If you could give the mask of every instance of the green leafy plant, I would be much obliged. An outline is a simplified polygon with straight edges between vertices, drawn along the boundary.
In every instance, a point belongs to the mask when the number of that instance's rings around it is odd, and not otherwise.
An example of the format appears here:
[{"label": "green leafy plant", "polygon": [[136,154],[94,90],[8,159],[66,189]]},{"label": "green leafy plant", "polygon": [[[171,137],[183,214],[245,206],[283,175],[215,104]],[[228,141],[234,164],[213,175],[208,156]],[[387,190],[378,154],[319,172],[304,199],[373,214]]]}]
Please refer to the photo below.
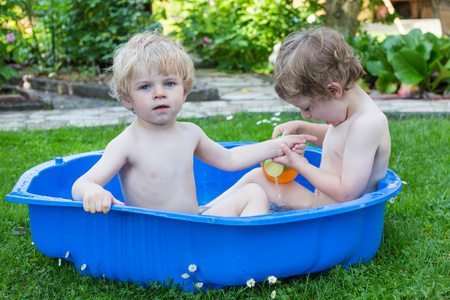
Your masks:
[{"label": "green leafy plant", "polygon": [[16,31],[13,25],[12,19],[13,20],[17,18],[17,14],[13,10],[16,1],[7,1],[6,3],[2,3],[2,9],[0,13],[0,23],[4,24],[0,29],[0,85],[1,85],[8,81],[12,76],[17,76],[17,72],[15,69],[8,65],[8,63],[13,62],[19,59],[17,51],[14,51],[16,40]]},{"label": "green leafy plant", "polygon": [[[303,6],[294,9],[291,3],[283,1],[216,0],[218,1],[192,0],[186,4],[185,17],[181,20],[176,22],[180,32],[173,32],[176,36],[182,39],[184,44],[190,52],[207,61],[213,61],[217,64],[218,69],[240,71],[259,70],[268,69],[268,58],[275,44],[280,42],[291,32],[304,28],[309,25],[307,18],[317,10],[320,5],[316,3],[309,7]],[[320,22],[320,18],[317,17],[316,22]]]},{"label": "green leafy plant", "polygon": [[393,93],[397,92],[402,96],[411,96],[411,92],[417,91],[418,97],[424,91],[439,93],[449,89],[450,79],[450,39],[447,37],[437,38],[434,34],[428,33],[423,34],[419,29],[415,29],[404,35],[389,36],[382,42],[362,36],[349,41],[356,50],[364,53],[365,67],[370,76],[376,79],[376,86],[378,90],[384,93]]},{"label": "green leafy plant", "polygon": [[18,74],[16,70],[10,66],[7,65],[7,60],[11,55],[13,45],[8,45],[9,42],[7,40],[14,36],[11,32],[7,35],[6,35],[2,33],[1,35],[0,42],[0,85],[1,85],[8,81],[11,77],[16,76]]},{"label": "green leafy plant", "polygon": [[70,62],[77,65],[85,63],[102,65],[105,60],[110,59],[112,51],[131,34],[145,30],[152,23],[152,18],[148,10],[147,1],[143,0],[136,0],[130,1],[122,0],[118,1],[108,0],[96,0],[88,1],[76,0],[70,2],[64,21],[66,29],[64,37],[61,41],[61,46],[66,49],[65,55]]},{"label": "green leafy plant", "polygon": [[[121,0],[117,1],[109,0],[76,1],[56,0],[10,0],[1,2],[2,8],[0,12],[0,19],[4,25],[0,30],[1,35],[0,40],[0,68],[4,66],[7,60],[24,65],[33,65],[33,70],[39,73],[50,73],[55,72],[64,67],[84,66],[89,65],[95,69],[107,65],[113,51],[119,44],[131,34],[155,28],[155,23],[146,0]],[[4,36],[8,33],[14,33],[16,38],[14,43],[8,44],[4,42]],[[1,74],[9,74],[4,70]]]},{"label": "green leafy plant", "polygon": [[348,38],[347,41],[354,49],[357,55],[361,56],[364,69],[368,72],[364,78],[369,86],[375,85],[377,89],[383,93],[391,94],[397,91],[399,83],[398,79],[393,74],[392,67],[387,59],[386,54],[381,47],[380,42],[375,38],[365,33],[364,33],[352,38]]},{"label": "green leafy plant", "polygon": [[62,13],[67,7],[67,1],[39,1],[27,0],[21,1],[15,0],[7,1],[0,14],[0,18],[4,24],[2,29],[14,34],[15,38],[7,47],[11,55],[9,57],[10,62],[25,65],[37,65],[43,68],[50,68],[57,70],[61,64],[58,60],[60,51],[57,44],[57,38],[63,30],[60,25],[59,21]]}]

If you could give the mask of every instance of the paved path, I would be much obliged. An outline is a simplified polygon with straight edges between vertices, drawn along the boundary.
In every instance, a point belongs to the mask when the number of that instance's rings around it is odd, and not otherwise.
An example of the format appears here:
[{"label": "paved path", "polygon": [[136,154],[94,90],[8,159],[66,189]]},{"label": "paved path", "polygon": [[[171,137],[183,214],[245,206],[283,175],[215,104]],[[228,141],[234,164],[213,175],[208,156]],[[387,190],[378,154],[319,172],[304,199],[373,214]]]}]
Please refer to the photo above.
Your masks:
[{"label": "paved path", "polygon": [[[244,74],[228,74],[216,71],[198,70],[197,79],[219,89],[220,101],[185,102],[179,117],[203,117],[217,115],[231,115],[237,112],[283,112],[290,111],[299,112],[299,109],[279,99],[272,87],[269,78],[260,75]],[[118,101],[91,99],[40,92],[40,96],[46,101],[53,103],[55,109],[51,110],[0,112],[0,130],[43,129],[57,128],[63,126],[77,126],[77,127],[110,125],[122,123],[131,123],[135,118],[134,114],[127,110]],[[409,114],[449,114],[450,108],[450,100],[431,101],[427,100],[374,100],[384,113]]]}]

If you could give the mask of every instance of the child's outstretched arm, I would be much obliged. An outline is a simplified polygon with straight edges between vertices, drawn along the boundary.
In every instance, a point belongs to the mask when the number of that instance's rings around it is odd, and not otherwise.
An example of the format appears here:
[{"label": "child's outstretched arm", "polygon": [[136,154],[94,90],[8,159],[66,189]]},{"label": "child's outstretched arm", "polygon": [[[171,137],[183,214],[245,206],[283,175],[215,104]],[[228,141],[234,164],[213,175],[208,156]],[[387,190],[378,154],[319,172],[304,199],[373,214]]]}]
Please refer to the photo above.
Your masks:
[{"label": "child's outstretched arm", "polygon": [[321,124],[311,123],[303,121],[291,121],[279,125],[275,127],[272,134],[272,138],[276,138],[280,135],[284,136],[288,135],[297,134],[304,134],[311,135],[317,137],[317,141],[309,141],[313,144],[319,147],[322,147],[323,140],[328,129],[329,125],[325,124]]},{"label": "child's outstretched arm", "polygon": [[[314,142],[317,138],[310,135],[291,135],[285,136],[279,139],[275,139],[269,140],[259,143],[232,148],[233,149],[226,149],[206,136],[202,130],[202,136],[199,141],[197,148],[194,154],[201,160],[218,168],[229,171],[234,171],[244,169],[255,165],[262,161],[279,156],[284,155],[281,145],[283,144],[290,149],[292,149],[297,145],[304,144],[308,141]],[[294,151],[301,152],[301,147],[297,147]]]},{"label": "child's outstretched arm", "polygon": [[112,204],[124,205],[124,203],[114,198],[114,196],[108,191],[103,188],[114,176],[126,162],[122,154],[113,142],[108,145],[99,161],[86,173],[76,180],[72,188],[72,195],[75,201],[83,201],[83,207],[86,212],[96,213],[97,212],[108,213]]}]

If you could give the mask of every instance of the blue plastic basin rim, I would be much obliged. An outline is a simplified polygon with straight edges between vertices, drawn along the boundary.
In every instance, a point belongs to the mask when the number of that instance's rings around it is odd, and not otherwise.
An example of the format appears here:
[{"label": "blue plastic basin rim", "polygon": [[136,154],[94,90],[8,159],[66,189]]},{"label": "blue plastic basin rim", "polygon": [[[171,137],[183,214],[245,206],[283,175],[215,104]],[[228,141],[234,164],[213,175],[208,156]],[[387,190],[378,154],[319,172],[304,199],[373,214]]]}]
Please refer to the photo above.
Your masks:
[{"label": "blue plastic basin rim", "polygon": [[[381,190],[367,194],[355,200],[343,203],[308,209],[276,213],[266,215],[240,218],[230,217],[205,216],[200,215],[168,212],[136,207],[113,205],[111,208],[111,213],[135,213],[158,217],[174,219],[182,221],[237,226],[258,226],[274,224],[294,222],[330,216],[350,212],[381,203],[394,197],[401,191],[402,183],[399,177],[392,170],[388,169],[386,178],[387,186]],[[19,179],[12,191],[5,197],[5,201],[25,204],[67,207],[72,207],[78,209],[83,209],[82,202],[75,201],[71,199],[58,198],[39,195],[28,193],[25,188],[27,187],[33,177],[39,173],[39,171],[55,164],[54,160],[40,164],[25,172]],[[103,150],[77,154],[65,157],[66,160],[89,155],[103,154]],[[242,142],[223,142],[220,144],[230,146],[239,145]],[[306,147],[311,151],[322,151],[314,147]]]}]

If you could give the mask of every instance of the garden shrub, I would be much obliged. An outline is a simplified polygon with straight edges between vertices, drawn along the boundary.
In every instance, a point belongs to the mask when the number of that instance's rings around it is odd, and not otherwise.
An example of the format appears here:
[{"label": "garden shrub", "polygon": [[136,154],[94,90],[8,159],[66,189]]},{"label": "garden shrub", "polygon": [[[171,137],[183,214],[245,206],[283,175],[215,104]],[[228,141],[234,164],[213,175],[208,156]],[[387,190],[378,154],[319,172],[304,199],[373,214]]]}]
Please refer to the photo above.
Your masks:
[{"label": "garden shrub", "polygon": [[[0,0],[0,22],[0,84],[19,74],[9,64],[33,65],[34,73],[51,74],[63,67],[67,69],[78,69],[86,73],[95,74],[109,63],[113,50],[133,33],[154,29],[162,23],[166,32],[180,39],[191,54],[216,65],[218,69],[233,71],[252,71],[270,74],[274,69],[267,61],[275,44],[280,43],[291,32],[304,29],[312,25],[322,25],[324,21],[324,7],[314,1],[304,1],[302,5],[294,9],[291,1],[235,0],[190,0],[152,1],[153,14],[150,13],[148,0],[72,0]],[[347,40],[356,51],[363,54],[363,65],[367,73],[364,79],[370,88],[376,88],[383,93],[394,93],[405,88],[441,93],[450,90],[450,37],[438,38],[430,33],[423,34],[417,29],[405,35],[389,36],[382,42],[364,32]],[[381,0],[371,0],[368,9],[377,14]]]},{"label": "garden shrub", "polygon": [[0,85],[6,82],[12,77],[18,75],[17,71],[6,64],[18,62],[20,61],[19,53],[16,51],[14,51],[15,46],[15,42],[17,39],[17,34],[15,33],[14,26],[15,22],[18,18],[17,14],[14,10],[17,0],[13,0],[9,1],[0,1],[1,5],[0,18],[0,22],[3,26],[0,27]]},{"label": "garden shrub", "polygon": [[68,14],[66,14],[65,30],[64,37],[61,42],[61,46],[66,50],[66,57],[75,64],[79,64],[87,62],[100,65],[110,58],[112,52],[120,43],[125,41],[131,34],[145,30],[147,26],[151,26],[151,16],[148,10],[148,1],[144,0],[135,0],[131,1],[125,0],[92,0],[88,1],[80,0],[72,0],[69,5]]},{"label": "garden shrub", "polygon": [[[40,0],[10,0],[6,1],[0,0],[2,7],[0,14],[0,20],[3,24],[0,41],[0,67],[4,75],[4,64],[13,62],[28,65],[38,66],[38,71],[48,72],[57,70],[62,66],[104,66],[117,46],[131,34],[150,29],[154,27],[153,16],[149,11],[149,4],[147,0],[92,0],[88,1],[78,0],[54,0],[50,1]],[[14,34],[15,38],[14,42],[7,43],[5,40],[6,34]]]},{"label": "garden shrub", "polygon": [[368,80],[375,83],[375,86],[380,92],[389,94],[397,92],[399,88],[407,88],[411,90],[426,91],[437,93],[441,93],[450,89],[450,38],[446,36],[439,38],[431,33],[427,33],[423,34],[419,29],[415,29],[404,35],[388,36],[381,42],[374,38],[364,34],[348,40],[355,50],[363,54],[364,67],[368,74]]},{"label": "garden shrub", "polygon": [[[303,6],[294,9],[288,1],[219,0],[214,1],[198,0],[185,1],[190,5],[185,5],[185,17],[176,23],[180,31],[173,33],[181,39],[190,52],[204,60],[216,62],[218,69],[239,71],[260,70],[267,70],[268,64],[268,58],[275,44],[281,42],[290,33],[308,26],[307,18],[319,9],[319,4],[315,3],[309,7]],[[320,22],[318,17],[316,22]]]}]

